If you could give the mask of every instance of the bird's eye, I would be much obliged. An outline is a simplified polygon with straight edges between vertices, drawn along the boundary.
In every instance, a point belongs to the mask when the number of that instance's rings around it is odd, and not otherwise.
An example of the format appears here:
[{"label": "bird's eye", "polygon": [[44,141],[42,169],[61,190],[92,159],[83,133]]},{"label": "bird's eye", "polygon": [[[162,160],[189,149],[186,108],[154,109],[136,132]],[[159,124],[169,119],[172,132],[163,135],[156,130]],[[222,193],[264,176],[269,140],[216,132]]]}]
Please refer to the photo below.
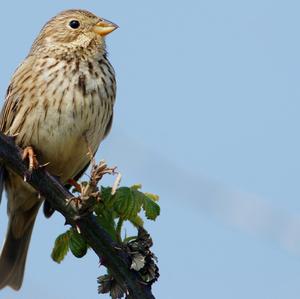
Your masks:
[{"label": "bird's eye", "polygon": [[71,20],[69,24],[69,25],[72,29],[76,29],[80,27],[80,22],[76,20]]}]

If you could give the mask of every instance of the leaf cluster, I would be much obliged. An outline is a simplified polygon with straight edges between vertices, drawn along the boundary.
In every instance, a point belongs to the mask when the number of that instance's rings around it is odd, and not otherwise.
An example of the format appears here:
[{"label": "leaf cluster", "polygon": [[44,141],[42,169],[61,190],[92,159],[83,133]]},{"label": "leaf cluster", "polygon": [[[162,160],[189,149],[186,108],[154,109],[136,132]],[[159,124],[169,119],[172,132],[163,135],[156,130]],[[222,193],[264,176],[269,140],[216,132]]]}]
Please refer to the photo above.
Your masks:
[{"label": "leaf cluster", "polygon": [[[98,222],[110,235],[114,241],[118,243],[123,250],[127,252],[132,260],[130,268],[140,273],[142,279],[147,283],[151,283],[155,281],[159,275],[157,267],[155,263],[156,259],[149,249],[152,245],[152,240],[147,232],[143,229],[144,223],[141,213],[143,211],[146,218],[153,221],[160,215],[160,208],[157,202],[159,196],[149,193],[141,192],[141,185],[135,185],[130,187],[120,187],[113,192],[111,187],[101,187],[98,202],[92,207],[91,212],[95,214]],[[79,232],[72,227],[56,238],[53,250],[51,256],[54,261],[58,263],[62,261],[69,251],[77,258],[81,258],[87,253],[88,245]],[[98,289],[100,293],[104,293],[109,292],[112,298],[121,298],[123,293],[124,287],[120,286],[110,274],[108,268],[108,274],[98,278],[99,285]],[[126,221],[130,222],[138,231],[137,236],[127,236],[122,238],[123,226]]]}]

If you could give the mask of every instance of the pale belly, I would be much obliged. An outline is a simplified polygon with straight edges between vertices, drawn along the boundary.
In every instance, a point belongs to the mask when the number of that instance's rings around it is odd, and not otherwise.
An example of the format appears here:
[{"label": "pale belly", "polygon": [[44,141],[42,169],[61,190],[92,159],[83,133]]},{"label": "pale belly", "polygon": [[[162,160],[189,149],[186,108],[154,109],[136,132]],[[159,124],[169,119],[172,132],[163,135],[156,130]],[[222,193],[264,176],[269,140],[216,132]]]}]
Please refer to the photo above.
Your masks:
[{"label": "pale belly", "polygon": [[[77,175],[89,163],[90,153],[94,154],[105,136],[112,117],[115,94],[115,79],[108,63],[101,59],[102,63],[95,63],[92,72],[87,61],[80,62],[77,72],[73,72],[76,64],[69,65],[64,62],[55,63],[54,59],[49,59],[46,71],[41,72],[40,61],[34,62],[35,72],[39,74],[35,79],[34,88],[28,89],[25,84],[12,90],[11,101],[18,100],[19,96],[23,98],[18,113],[13,114],[13,120],[7,131],[10,135],[17,134],[16,142],[23,147],[31,145],[36,150],[39,163],[49,163],[48,169],[53,174],[60,177],[63,182]],[[16,76],[24,77],[22,67]],[[68,80],[62,69],[69,72]],[[22,82],[21,78],[15,81]]]},{"label": "pale belly", "polygon": [[104,137],[106,128],[110,119],[111,114],[105,107],[96,94],[93,96],[90,94],[85,96],[82,100],[77,103],[75,108],[71,97],[66,96],[65,104],[58,109],[58,104],[49,107],[45,118],[42,106],[37,107],[37,111],[42,110],[36,114],[40,116],[40,124],[39,129],[34,132],[30,139],[30,145],[36,148],[40,157],[41,163],[49,163],[48,170],[53,174],[60,177],[63,182],[70,178],[72,178],[88,164],[91,154],[94,155],[100,143]]}]

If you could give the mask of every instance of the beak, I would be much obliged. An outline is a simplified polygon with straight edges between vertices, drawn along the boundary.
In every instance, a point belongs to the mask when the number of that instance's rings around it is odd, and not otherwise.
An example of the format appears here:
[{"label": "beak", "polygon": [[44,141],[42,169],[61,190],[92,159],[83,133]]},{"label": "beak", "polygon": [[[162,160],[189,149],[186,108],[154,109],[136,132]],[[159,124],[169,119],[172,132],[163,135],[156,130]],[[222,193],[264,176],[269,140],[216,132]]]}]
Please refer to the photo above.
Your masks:
[{"label": "beak", "polygon": [[115,24],[109,21],[102,19],[93,27],[93,31],[101,36],[105,36],[113,31],[119,27]]}]

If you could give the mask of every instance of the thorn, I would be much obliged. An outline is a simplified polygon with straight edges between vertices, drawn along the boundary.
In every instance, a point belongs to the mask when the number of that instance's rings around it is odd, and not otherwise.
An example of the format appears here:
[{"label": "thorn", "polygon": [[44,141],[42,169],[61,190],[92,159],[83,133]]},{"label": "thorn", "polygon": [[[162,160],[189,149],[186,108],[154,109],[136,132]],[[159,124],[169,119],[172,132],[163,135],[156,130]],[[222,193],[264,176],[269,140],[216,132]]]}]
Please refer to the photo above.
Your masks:
[{"label": "thorn", "polygon": [[50,164],[50,162],[48,162],[44,164],[38,166],[38,168],[44,168]]}]

